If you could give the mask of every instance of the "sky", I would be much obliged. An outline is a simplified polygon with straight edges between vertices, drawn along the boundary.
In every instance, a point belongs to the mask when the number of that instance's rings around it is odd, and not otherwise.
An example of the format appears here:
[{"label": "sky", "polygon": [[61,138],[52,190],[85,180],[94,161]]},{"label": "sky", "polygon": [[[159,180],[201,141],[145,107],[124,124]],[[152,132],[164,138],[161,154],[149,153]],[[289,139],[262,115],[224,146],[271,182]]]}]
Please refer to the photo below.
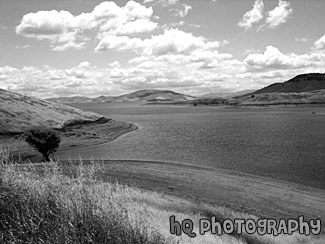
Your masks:
[{"label": "sky", "polygon": [[325,1],[321,0],[141,0],[124,0],[106,1],[94,0],[0,0],[0,88],[42,98],[78,95],[92,97],[103,95],[119,95],[142,89],[166,89],[191,95],[257,89],[276,82],[283,82],[299,74],[315,72],[325,73]]}]

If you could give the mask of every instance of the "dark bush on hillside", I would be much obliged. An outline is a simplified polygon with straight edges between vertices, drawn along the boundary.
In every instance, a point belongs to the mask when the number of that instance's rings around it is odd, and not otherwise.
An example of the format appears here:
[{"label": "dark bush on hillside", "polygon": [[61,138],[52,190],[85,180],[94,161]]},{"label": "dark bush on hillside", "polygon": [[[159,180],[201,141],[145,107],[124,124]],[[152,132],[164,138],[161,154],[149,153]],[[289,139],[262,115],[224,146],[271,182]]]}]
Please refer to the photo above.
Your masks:
[{"label": "dark bush on hillside", "polygon": [[53,129],[44,127],[34,127],[36,128],[32,128],[25,132],[25,136],[26,140],[27,143],[32,146],[40,152],[43,156],[43,160],[46,161],[50,161],[50,155],[51,155],[56,152],[59,147],[59,146],[61,139],[58,133],[58,132]]}]

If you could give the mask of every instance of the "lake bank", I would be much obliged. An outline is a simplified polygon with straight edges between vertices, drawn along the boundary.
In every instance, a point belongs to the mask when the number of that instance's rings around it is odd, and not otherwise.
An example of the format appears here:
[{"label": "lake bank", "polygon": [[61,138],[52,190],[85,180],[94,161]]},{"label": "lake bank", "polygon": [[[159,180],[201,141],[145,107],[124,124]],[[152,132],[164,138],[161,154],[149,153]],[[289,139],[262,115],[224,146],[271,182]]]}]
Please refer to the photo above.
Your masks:
[{"label": "lake bank", "polygon": [[[307,218],[324,218],[325,212],[322,204],[325,200],[324,189],[317,189],[317,185],[321,188],[323,167],[321,163],[323,158],[323,131],[318,129],[324,124],[324,108],[319,108],[314,116],[309,109],[286,109],[268,110],[262,109],[244,110],[216,110],[212,108],[201,109],[182,107],[112,107],[105,103],[92,109],[104,115],[110,115],[117,121],[131,121],[132,123],[115,122],[110,125],[95,125],[88,127],[73,128],[64,132],[65,138],[58,153],[60,159],[96,158],[103,159],[104,163],[102,178],[107,181],[118,181],[123,184],[135,185],[139,187],[185,198],[195,202],[224,206],[237,211],[249,213],[259,216],[278,218],[296,218],[302,214]],[[297,182],[298,176],[314,183],[306,185],[316,186],[315,188],[292,183]],[[42,156],[30,157],[34,161],[40,160]],[[108,132],[109,128],[116,130],[110,136]],[[135,130],[138,125],[140,129],[132,133],[126,133]],[[109,161],[104,159],[122,159],[114,161]],[[121,135],[117,140],[111,141]],[[121,133],[121,128],[126,129]],[[288,182],[274,177],[279,177]]]},{"label": "lake bank", "polygon": [[[116,182],[159,192],[179,197],[201,204],[206,203],[210,205],[214,205],[226,207],[236,211],[254,215],[259,217],[280,219],[281,218],[297,218],[302,215],[307,219],[321,219],[323,223],[325,220],[325,191],[297,184],[246,174],[231,171],[191,165],[162,162],[127,160],[106,160],[101,162],[101,174],[100,179],[105,181]],[[67,164],[67,161],[62,161],[63,164]],[[85,159],[84,163],[90,162]]]},{"label": "lake bank", "polygon": [[215,107],[147,106],[139,106],[127,104],[81,104],[73,106],[81,109],[90,111],[104,115],[119,121],[126,121],[134,123],[139,126],[139,130],[129,133],[109,143],[80,150],[72,149],[58,154],[59,159],[88,159],[95,158],[104,159],[157,161],[207,166],[212,168],[234,170],[255,175],[297,183],[325,190],[325,166],[323,162],[325,147],[324,143],[325,137],[325,131],[321,129],[325,122],[325,107],[258,108],[222,109]]},{"label": "lake bank", "polygon": [[[82,149],[87,147],[96,146],[113,141],[120,136],[127,133],[137,130],[138,128],[135,124],[129,123],[113,120],[107,120],[109,121],[101,122],[102,121],[83,124],[79,124],[71,125],[65,127],[59,131],[61,140],[59,151],[62,152],[68,151],[72,149],[82,150]],[[3,145],[10,150],[11,154],[15,157],[19,157],[23,160],[39,161],[42,160],[42,156],[33,148],[28,145],[25,141],[23,134],[17,135],[0,135],[0,145]]]}]

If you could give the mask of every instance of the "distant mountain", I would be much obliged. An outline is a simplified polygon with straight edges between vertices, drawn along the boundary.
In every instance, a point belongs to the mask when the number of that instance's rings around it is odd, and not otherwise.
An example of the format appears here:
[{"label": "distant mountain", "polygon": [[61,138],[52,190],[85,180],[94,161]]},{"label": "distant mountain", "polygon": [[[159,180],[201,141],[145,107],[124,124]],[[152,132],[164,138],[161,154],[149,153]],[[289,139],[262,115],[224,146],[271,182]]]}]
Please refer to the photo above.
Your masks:
[{"label": "distant mountain", "polygon": [[295,77],[285,82],[281,83],[275,83],[254,92],[248,95],[254,94],[273,93],[277,92],[280,93],[296,93],[312,91],[325,89],[325,74],[319,73],[311,73],[307,74],[302,74]]},{"label": "distant mountain", "polygon": [[27,128],[33,126],[46,126],[54,128],[61,128],[70,124],[83,123],[102,120],[107,120],[101,115],[84,111],[48,101],[42,100],[27,96],[0,89],[0,134],[15,133],[21,133]]},{"label": "distant mountain", "polygon": [[205,95],[200,96],[200,98],[230,98],[238,96],[240,96],[252,93],[256,90],[240,90],[242,91],[232,92],[220,92],[204,94]]},{"label": "distant mountain", "polygon": [[120,96],[114,98],[114,102],[134,102],[138,101],[149,102],[169,102],[186,101],[194,99],[195,97],[182,94],[167,90],[140,90],[138,91]]},{"label": "distant mountain", "polygon": [[63,104],[76,103],[99,103],[112,102],[113,98],[114,97],[108,96],[101,96],[94,98],[90,98],[82,96],[75,96],[71,97],[66,97],[50,98],[45,100]]},{"label": "distant mountain", "polygon": [[182,94],[167,90],[140,90],[132,93],[114,97],[110,96],[102,96],[94,98],[82,97],[67,97],[51,98],[47,100],[59,103],[93,103],[114,102],[133,102],[154,103],[158,103],[175,102],[186,101],[194,99],[195,97]]}]

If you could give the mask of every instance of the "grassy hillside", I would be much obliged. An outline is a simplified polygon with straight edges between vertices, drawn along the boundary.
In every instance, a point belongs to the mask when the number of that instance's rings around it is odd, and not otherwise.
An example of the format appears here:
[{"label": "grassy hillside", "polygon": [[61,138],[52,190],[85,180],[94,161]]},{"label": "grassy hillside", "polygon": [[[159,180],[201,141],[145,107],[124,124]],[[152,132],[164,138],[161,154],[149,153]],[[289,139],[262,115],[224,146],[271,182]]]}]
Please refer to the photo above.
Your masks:
[{"label": "grassy hillside", "polygon": [[270,93],[254,94],[241,97],[237,98],[235,101],[243,105],[265,105],[288,104],[325,104],[325,89],[322,90],[318,90],[306,92],[294,93],[282,93],[278,92]]},{"label": "grassy hillside", "polygon": [[223,99],[231,98],[239,96],[244,96],[242,95],[250,94],[254,92],[254,90],[240,90],[242,91],[234,92],[218,92],[205,94],[199,97],[200,99],[209,98],[225,98]]},{"label": "grassy hillside", "polygon": [[302,243],[321,244],[325,241],[324,236],[306,236],[295,233],[291,235],[264,235],[241,233],[224,234],[220,236],[210,234],[200,235],[192,239],[183,233],[180,237],[169,234],[169,216],[174,215],[178,221],[190,218],[194,223],[194,232],[199,233],[198,228],[199,219],[215,216],[219,222],[226,219],[245,218],[257,219],[259,217],[233,211],[227,208],[192,202],[160,193],[101,181],[102,164],[98,162],[91,162],[91,164],[85,164],[81,161],[63,165],[58,163],[17,165],[10,161],[8,152],[0,148],[0,243],[97,243],[128,244],[165,244],[169,243],[190,244],[216,244],[293,244]]},{"label": "grassy hillside", "polygon": [[281,83],[275,83],[256,91],[250,94],[276,93],[274,92],[281,93],[295,93],[306,92],[316,90],[320,90],[325,89],[325,74],[319,73],[311,73],[309,74],[302,74],[295,77],[285,82]]},{"label": "grassy hillside", "polygon": [[106,119],[101,115],[89,112],[84,112],[77,109],[43,100],[38,99],[0,89],[0,134],[15,133],[23,132],[28,127],[37,125],[42,126],[47,126],[55,128],[61,128],[66,125],[79,123],[83,123]]}]

